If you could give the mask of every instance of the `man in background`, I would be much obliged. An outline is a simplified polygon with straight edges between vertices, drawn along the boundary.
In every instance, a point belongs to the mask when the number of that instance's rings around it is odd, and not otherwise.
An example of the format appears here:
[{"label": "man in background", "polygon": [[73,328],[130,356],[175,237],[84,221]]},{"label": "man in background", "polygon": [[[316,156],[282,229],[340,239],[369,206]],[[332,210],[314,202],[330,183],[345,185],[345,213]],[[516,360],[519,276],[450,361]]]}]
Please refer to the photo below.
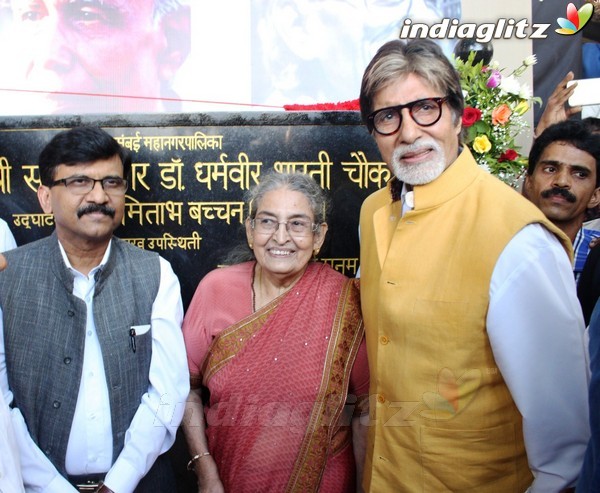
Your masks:
[{"label": "man in background", "polygon": [[179,282],[168,262],[155,253],[144,251],[112,235],[123,219],[131,156],[112,136],[97,127],[82,127],[58,133],[40,153],[39,164],[41,184],[37,195],[43,211],[54,216],[55,232],[50,236],[5,253],[8,266],[0,275],[0,389],[6,402],[10,404],[25,485],[28,490],[61,493],[81,491],[128,493],[162,493],[175,491],[173,472],[166,451],[172,446],[190,387],[181,327],[183,313]]},{"label": "man in background", "polygon": [[13,24],[1,34],[2,45],[13,49],[4,49],[0,79],[0,111],[5,114],[54,114],[161,112],[174,109],[172,99],[177,99],[170,86],[173,78],[190,51],[190,26],[189,9],[176,0],[12,0]]},{"label": "man in background", "polygon": [[[595,305],[595,301],[600,293],[600,279],[592,279],[599,252],[594,253],[594,260],[588,261],[593,252],[592,247],[597,244],[600,233],[600,221],[598,217],[600,206],[587,209],[583,223],[572,240],[574,252],[574,262],[573,267],[577,283],[577,292],[583,311],[585,323],[588,324]],[[569,86],[568,82],[574,80],[574,73],[570,70],[556,87],[545,104],[543,113],[536,127],[535,137],[542,135],[545,129],[555,124],[560,123],[577,116],[585,108],[590,106],[570,106],[568,102],[576,88],[577,82]],[[582,121],[586,128],[598,138],[600,134],[600,119],[592,117],[585,117]],[[528,198],[528,187],[523,186],[522,191],[523,195]],[[541,196],[533,199],[536,204],[542,201]],[[586,266],[586,262],[594,266]]]},{"label": "man in background", "polygon": [[600,137],[592,132],[586,122],[571,119],[559,122],[546,128],[535,140],[529,154],[529,163],[523,187],[525,196],[541,209],[547,218],[567,235],[573,244],[576,252],[574,267],[576,281],[583,269],[591,240],[600,234],[598,231],[583,228],[584,223],[589,217],[589,212],[600,204]]}]

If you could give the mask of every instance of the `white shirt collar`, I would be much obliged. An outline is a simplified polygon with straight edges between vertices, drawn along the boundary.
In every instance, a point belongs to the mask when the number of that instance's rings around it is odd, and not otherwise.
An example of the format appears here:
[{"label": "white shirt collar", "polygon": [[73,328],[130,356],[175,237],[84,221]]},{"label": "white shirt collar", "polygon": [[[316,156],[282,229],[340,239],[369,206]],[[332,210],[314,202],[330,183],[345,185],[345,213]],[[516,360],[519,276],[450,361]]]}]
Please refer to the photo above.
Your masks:
[{"label": "white shirt collar", "polygon": [[403,183],[401,195],[402,209],[403,216],[405,213],[414,209],[414,192],[411,190],[409,191],[406,184]]},{"label": "white shirt collar", "polygon": [[[87,277],[93,277],[97,271],[101,269],[107,262],[110,254],[112,243],[112,238],[108,245],[100,264],[92,269]],[[66,265],[71,271],[79,273],[71,264],[63,247],[60,241],[58,241],[61,254],[64,261]]]}]

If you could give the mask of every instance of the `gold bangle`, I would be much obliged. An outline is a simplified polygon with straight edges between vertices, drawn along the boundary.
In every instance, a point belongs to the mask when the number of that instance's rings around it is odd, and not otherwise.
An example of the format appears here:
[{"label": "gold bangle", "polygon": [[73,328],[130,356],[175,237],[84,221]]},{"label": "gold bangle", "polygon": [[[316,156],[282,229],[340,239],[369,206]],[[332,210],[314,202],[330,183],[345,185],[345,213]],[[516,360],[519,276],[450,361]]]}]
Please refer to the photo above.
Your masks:
[{"label": "gold bangle", "polygon": [[211,452],[203,452],[205,453],[198,454],[192,457],[190,461],[188,462],[187,466],[187,470],[192,471],[194,462],[206,456],[212,455],[209,453]]}]

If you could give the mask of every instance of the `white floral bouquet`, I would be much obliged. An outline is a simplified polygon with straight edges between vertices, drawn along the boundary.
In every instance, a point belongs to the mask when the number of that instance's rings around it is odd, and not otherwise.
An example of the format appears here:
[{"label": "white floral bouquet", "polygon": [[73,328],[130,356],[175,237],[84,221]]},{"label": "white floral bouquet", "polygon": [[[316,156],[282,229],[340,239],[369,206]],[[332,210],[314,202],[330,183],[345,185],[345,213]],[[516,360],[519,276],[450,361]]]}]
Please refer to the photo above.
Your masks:
[{"label": "white floral bouquet", "polygon": [[512,186],[516,186],[526,167],[527,157],[520,155],[520,147],[515,144],[515,138],[529,126],[523,115],[536,103],[541,103],[540,98],[533,97],[530,89],[526,83],[520,83],[519,78],[526,69],[537,62],[535,55],[528,56],[516,70],[506,76],[497,62],[493,61],[486,66],[482,60],[474,64],[475,52],[471,52],[467,60],[454,59],[455,66],[460,76],[465,102],[465,108],[462,119],[464,142],[470,149],[479,164],[505,182]]}]

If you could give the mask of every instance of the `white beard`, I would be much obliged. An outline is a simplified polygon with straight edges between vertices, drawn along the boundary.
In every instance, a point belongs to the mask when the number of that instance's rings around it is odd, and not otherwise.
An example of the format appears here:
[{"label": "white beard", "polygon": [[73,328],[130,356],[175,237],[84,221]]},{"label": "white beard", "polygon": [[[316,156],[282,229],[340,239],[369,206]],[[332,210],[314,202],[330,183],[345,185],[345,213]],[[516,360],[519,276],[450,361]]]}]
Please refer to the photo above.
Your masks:
[{"label": "white beard", "polygon": [[[394,150],[390,164],[393,172],[397,179],[409,185],[423,185],[432,182],[442,174],[446,167],[445,157],[441,147],[436,141],[432,140],[415,144],[399,146]],[[433,155],[429,160],[419,164],[409,165],[400,164],[400,157],[407,153],[417,151],[424,148],[433,148]]]}]

